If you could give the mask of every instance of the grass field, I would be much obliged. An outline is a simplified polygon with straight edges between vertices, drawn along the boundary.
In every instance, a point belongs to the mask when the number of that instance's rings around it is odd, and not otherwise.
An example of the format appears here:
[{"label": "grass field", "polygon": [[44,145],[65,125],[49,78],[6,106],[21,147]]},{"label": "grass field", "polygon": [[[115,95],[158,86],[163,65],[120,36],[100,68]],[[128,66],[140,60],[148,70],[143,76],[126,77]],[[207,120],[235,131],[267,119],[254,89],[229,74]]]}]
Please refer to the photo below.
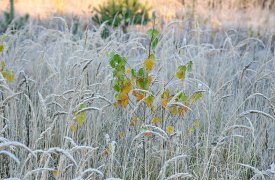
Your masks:
[{"label": "grass field", "polygon": [[[254,30],[237,27],[233,29],[225,27],[216,28],[198,19],[171,20],[164,23],[161,18],[157,20],[157,27],[161,27],[159,41],[155,50],[155,63],[150,73],[152,78],[150,88],[144,92],[145,96],[137,101],[133,93],[143,91],[133,84],[129,90],[128,103],[125,108],[116,106],[115,92],[113,88],[115,81],[114,70],[110,64],[111,53],[115,52],[127,59],[126,67],[136,70],[140,68],[148,57],[150,40],[145,32],[151,27],[131,27],[126,35],[118,29],[113,31],[107,39],[101,39],[101,27],[96,27],[90,24],[80,35],[73,35],[68,21],[61,17],[49,18],[43,24],[34,19],[24,28],[15,33],[8,31],[1,37],[0,42],[4,47],[0,59],[5,61],[5,69],[1,63],[1,72],[12,71],[10,79],[4,74],[0,72],[0,179],[107,179],[111,180],[124,179],[178,179],[275,179],[275,44],[274,31],[264,29],[259,35]],[[177,78],[178,66],[187,64],[192,61],[192,71],[186,72],[184,80]],[[176,97],[182,92],[187,96],[177,102]],[[154,98],[150,106],[146,100],[152,93]],[[169,88],[170,93],[165,100],[165,94]],[[265,27],[273,25],[269,20]]]}]

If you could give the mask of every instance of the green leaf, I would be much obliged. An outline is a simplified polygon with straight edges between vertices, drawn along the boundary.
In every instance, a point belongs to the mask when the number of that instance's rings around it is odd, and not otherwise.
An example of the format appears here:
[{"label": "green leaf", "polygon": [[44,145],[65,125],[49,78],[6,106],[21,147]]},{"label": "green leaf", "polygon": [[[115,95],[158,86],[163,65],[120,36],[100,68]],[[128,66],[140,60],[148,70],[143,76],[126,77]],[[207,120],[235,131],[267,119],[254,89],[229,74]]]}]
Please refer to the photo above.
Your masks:
[{"label": "green leaf", "polygon": [[176,72],[176,76],[179,80],[180,79],[184,80],[185,78],[186,68],[187,67],[182,65],[178,67],[178,71]]},{"label": "green leaf", "polygon": [[147,33],[148,34],[150,39],[157,38],[159,37],[159,31],[155,29],[149,29]]},{"label": "green leaf", "polygon": [[120,87],[118,84],[115,84],[113,87],[114,90],[118,92],[119,92],[121,88]]},{"label": "green leaf", "polygon": [[187,71],[185,70],[187,69],[185,65],[181,65],[177,68],[183,71]]},{"label": "green leaf", "polygon": [[115,68],[116,66],[116,62],[113,56],[110,61],[110,64],[112,68]]},{"label": "green leaf", "polygon": [[126,58],[119,55],[119,54],[116,54],[112,55],[112,56],[110,60],[110,64],[112,68],[120,68],[124,66],[126,62]]},{"label": "green leaf", "polygon": [[[145,90],[149,89],[149,88],[148,73],[147,73],[142,70],[143,71],[140,71],[138,75],[139,75],[139,76],[136,81],[138,87]],[[141,74],[142,73],[144,74]],[[140,76],[141,75],[143,76]]]},{"label": "green leaf", "polygon": [[5,66],[5,61],[1,61],[1,63],[0,72],[4,70]]},{"label": "green leaf", "polygon": [[4,45],[0,45],[0,54],[4,49]]},{"label": "green leaf", "polygon": [[131,73],[133,77],[136,77],[136,73],[134,69],[131,69]]},{"label": "green leaf", "polygon": [[190,102],[192,103],[196,103],[202,96],[203,98],[203,93],[201,92],[196,92],[193,94],[192,95],[190,98]]},{"label": "green leaf", "polygon": [[124,75],[124,71],[118,71],[114,73],[116,74],[114,75],[118,78],[116,79],[123,81],[125,77]]},{"label": "green leaf", "polygon": [[181,93],[180,96],[180,98],[182,102],[186,102],[187,98],[187,97],[185,93]]},{"label": "green leaf", "polygon": [[[86,120],[86,112],[83,111],[81,112],[76,115],[75,116],[75,121],[81,128],[83,124]],[[78,111],[80,111],[87,107],[86,104],[82,103],[82,105],[81,103],[78,109]]]},{"label": "green leaf", "polygon": [[121,62],[119,62],[119,65],[118,63],[115,69],[117,71],[121,71],[123,74],[125,71],[125,64]]},{"label": "green leaf", "polygon": [[144,76],[144,72],[143,68],[140,68],[138,71],[138,75],[139,77],[143,77]]},{"label": "green leaf", "polygon": [[159,33],[159,31],[155,29],[149,29],[151,30],[147,30],[149,31],[147,32],[151,41],[152,49],[155,49],[158,43]]},{"label": "green leaf", "polygon": [[158,43],[158,38],[155,38],[152,42],[152,49],[155,49]]},{"label": "green leaf", "polygon": [[187,63],[187,71],[192,71],[192,67],[193,63],[194,62],[190,61]]}]

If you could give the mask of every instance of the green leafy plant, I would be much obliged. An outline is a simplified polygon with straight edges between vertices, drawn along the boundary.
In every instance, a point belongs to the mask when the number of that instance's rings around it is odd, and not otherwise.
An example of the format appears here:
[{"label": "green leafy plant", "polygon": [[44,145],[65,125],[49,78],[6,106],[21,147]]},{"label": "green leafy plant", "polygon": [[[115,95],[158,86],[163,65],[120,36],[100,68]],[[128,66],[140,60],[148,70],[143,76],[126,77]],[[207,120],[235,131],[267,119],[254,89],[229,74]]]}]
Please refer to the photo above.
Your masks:
[{"label": "green leafy plant", "polygon": [[[112,54],[110,60],[110,65],[113,70],[113,90],[115,91],[116,107],[129,110],[132,112],[139,108],[138,112],[132,114],[132,118],[130,125],[143,133],[144,139],[154,136],[153,129],[146,126],[157,126],[167,133],[168,137],[172,137],[177,128],[174,122],[169,121],[166,115],[177,117],[184,117],[189,110],[191,106],[195,104],[203,97],[203,93],[199,91],[193,93],[188,96],[186,92],[176,90],[175,92],[165,86],[164,89],[153,79],[152,72],[157,61],[155,53],[155,50],[157,46],[160,35],[159,31],[155,27],[155,17],[154,20],[154,27],[148,31],[148,38],[150,39],[148,55],[146,59],[143,62],[143,66],[137,69],[133,69],[127,62],[127,59],[118,54]],[[187,63],[179,66],[178,67],[173,78],[177,78],[180,81],[184,81],[187,73],[191,72],[193,64],[192,61],[188,61]],[[199,128],[199,121],[195,120],[193,126],[188,129],[190,136],[194,131],[194,127]],[[146,139],[143,143],[144,157],[144,167],[147,167],[146,152]],[[148,175],[144,174],[144,179],[148,179]],[[166,146],[166,142],[163,142],[162,147]]]},{"label": "green leafy plant", "polygon": [[[137,70],[131,68],[129,64],[127,63],[127,59],[118,54],[112,53],[110,60],[110,65],[113,69],[113,88],[115,92],[116,106],[119,107],[126,108],[129,102],[130,95],[132,91],[132,95],[136,100],[137,102],[144,101],[144,105],[151,109],[158,109],[158,107],[152,108],[152,105],[155,97],[154,94],[160,93],[151,91],[152,87],[154,86],[153,77],[151,73],[156,63],[155,51],[158,41],[160,35],[158,30],[156,30],[154,25],[154,27],[148,31],[148,37],[150,40],[149,49],[149,53],[147,57],[143,63],[143,67],[141,67]],[[203,98],[203,93],[199,91],[192,94],[188,97],[185,92],[174,92],[175,95],[171,95],[171,90],[165,88],[161,95],[160,106],[164,109],[166,109],[168,104],[173,98],[175,102],[179,102],[187,106],[181,107],[171,106],[169,110],[174,115],[178,114],[183,114],[188,111],[188,107],[196,103],[202,96]],[[178,66],[177,70],[174,77],[184,82],[187,73],[192,71],[193,64],[191,60],[186,63],[186,64]],[[152,120],[153,123],[159,122],[159,118],[154,117]],[[155,25],[155,19],[154,22]]]},{"label": "green leafy plant", "polygon": [[[116,27],[122,27],[123,32],[127,32],[127,27],[132,24],[146,24],[149,20],[149,12],[150,8],[146,5],[139,2],[139,0],[109,0],[98,8],[93,9],[96,13],[92,18],[92,19],[96,24],[100,25],[104,23],[105,23],[109,26]],[[105,36],[109,34],[108,30],[104,29]]]},{"label": "green leafy plant", "polygon": [[128,77],[125,77],[125,68],[126,58],[119,56],[121,55],[115,54],[114,54],[111,59],[110,62],[111,67],[114,69],[113,76],[114,74],[114,84],[113,88],[116,92],[115,96],[117,101],[117,105],[119,106],[126,107],[128,103],[128,94],[131,89],[131,83]]}]

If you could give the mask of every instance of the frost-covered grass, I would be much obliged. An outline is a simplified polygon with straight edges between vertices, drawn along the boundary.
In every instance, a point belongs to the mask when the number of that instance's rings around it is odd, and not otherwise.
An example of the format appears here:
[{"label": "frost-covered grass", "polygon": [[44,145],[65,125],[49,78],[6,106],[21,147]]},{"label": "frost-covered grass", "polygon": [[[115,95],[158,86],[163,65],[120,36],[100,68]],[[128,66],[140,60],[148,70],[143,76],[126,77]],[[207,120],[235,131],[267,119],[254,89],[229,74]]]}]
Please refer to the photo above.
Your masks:
[{"label": "frost-covered grass", "polygon": [[[143,103],[131,103],[137,107],[129,107],[125,109],[118,109],[113,105],[115,101],[112,85],[112,69],[109,64],[109,52],[116,52],[126,57],[133,67],[140,67],[146,57],[149,41],[145,33],[132,31],[127,34],[116,31],[107,39],[101,39],[100,32],[93,28],[84,33],[83,38],[76,40],[63,23],[61,30],[31,25],[15,34],[7,33],[4,43],[6,48],[0,57],[6,61],[7,66],[15,72],[15,80],[9,83],[1,77],[0,92],[0,174],[1,178],[26,179],[177,179],[224,179],[275,178],[270,166],[275,160],[275,60],[271,45],[271,34],[261,39],[247,37],[247,33],[233,30],[222,32],[186,28],[189,22],[175,22],[168,25],[161,31],[161,38],[156,49],[156,64],[153,70],[153,77],[160,86],[183,90],[187,92],[204,91],[204,97],[183,116],[171,116],[168,111],[164,117],[164,125],[150,125],[150,111],[142,112],[138,106]],[[176,67],[189,61],[193,60],[193,70],[188,76],[183,84],[178,80],[171,78],[175,75]],[[74,131],[70,128],[74,121],[74,113],[82,102],[87,103],[85,123]],[[135,126],[130,123],[133,116],[148,117]],[[170,136],[164,127],[172,123],[175,132]],[[153,133],[148,137],[143,135],[146,133]]]}]

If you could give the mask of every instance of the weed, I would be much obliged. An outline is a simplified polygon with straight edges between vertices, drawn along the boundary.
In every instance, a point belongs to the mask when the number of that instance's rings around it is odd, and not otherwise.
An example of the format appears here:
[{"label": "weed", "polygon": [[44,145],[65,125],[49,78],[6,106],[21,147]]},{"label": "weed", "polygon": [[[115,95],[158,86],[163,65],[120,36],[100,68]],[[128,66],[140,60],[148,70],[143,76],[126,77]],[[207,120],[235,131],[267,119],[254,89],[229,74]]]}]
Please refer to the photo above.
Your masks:
[{"label": "weed", "polygon": [[[145,25],[149,20],[149,12],[150,8],[146,5],[139,2],[139,0],[121,0],[117,1],[113,0],[108,0],[106,3],[94,9],[94,10],[96,14],[92,17],[92,19],[96,24],[100,25],[104,23],[105,23],[109,26],[114,27],[122,27],[123,32],[126,33],[127,31],[127,27],[130,25],[142,24]],[[106,27],[102,33],[102,36],[105,37],[109,36],[109,34],[108,27]]]}]

